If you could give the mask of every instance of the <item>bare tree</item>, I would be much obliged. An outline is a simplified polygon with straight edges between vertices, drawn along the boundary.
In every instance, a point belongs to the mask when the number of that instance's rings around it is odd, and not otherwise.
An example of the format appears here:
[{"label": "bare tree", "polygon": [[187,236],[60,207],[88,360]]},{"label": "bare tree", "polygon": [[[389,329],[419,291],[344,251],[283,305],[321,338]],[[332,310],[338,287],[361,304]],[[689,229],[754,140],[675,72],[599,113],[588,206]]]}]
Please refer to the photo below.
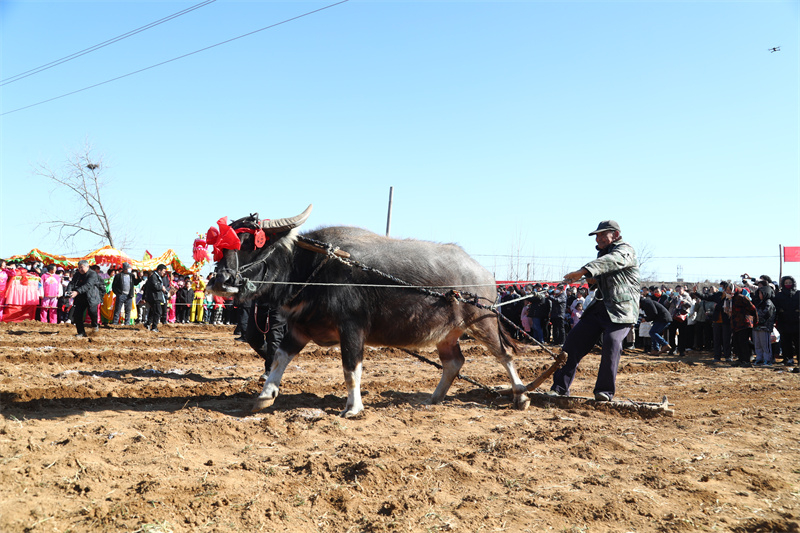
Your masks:
[{"label": "bare tree", "polygon": [[89,234],[98,238],[98,242],[115,247],[115,235],[112,230],[112,221],[102,195],[103,187],[108,181],[102,156],[93,157],[91,145],[87,142],[82,149],[76,151],[69,156],[62,170],[54,171],[46,164],[37,164],[34,169],[34,174],[50,181],[56,189],[62,191],[67,190],[74,201],[59,202],[61,206],[77,207],[77,212],[61,215],[65,218],[56,218],[42,222],[40,225],[45,225],[51,230],[57,230],[60,239],[70,242],[82,234]]},{"label": "bare tree", "polygon": [[655,271],[646,272],[645,266],[649,264],[654,257],[654,249],[647,243],[645,243],[636,247],[637,257],[639,264],[640,277],[642,281],[651,281],[657,278]]}]

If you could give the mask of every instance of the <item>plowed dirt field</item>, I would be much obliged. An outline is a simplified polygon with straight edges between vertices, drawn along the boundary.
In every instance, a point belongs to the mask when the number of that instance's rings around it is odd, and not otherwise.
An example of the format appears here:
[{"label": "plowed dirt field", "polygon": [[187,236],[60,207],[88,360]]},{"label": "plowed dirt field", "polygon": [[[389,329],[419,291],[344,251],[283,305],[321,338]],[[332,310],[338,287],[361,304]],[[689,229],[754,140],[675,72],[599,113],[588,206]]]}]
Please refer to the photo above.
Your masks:
[{"label": "plowed dirt field", "polygon": [[[407,532],[462,531],[467,532],[800,531],[800,375],[777,369],[744,369],[711,363],[708,353],[695,353],[686,358],[645,356],[639,350],[624,354],[618,378],[618,398],[657,402],[667,395],[675,416],[638,414],[590,401],[559,406],[538,395],[527,412],[514,411],[508,400],[457,379],[445,403],[431,407],[425,403],[439,379],[439,371],[397,349],[370,349],[366,355],[363,382],[365,411],[359,419],[340,419],[346,396],[338,350],[311,345],[294,360],[285,374],[280,396],[266,412],[249,413],[252,398],[259,392],[263,364],[246,344],[235,342],[230,327],[166,325],[159,334],[131,328],[103,329],[88,339],[75,339],[72,325],[0,324],[0,531],[4,533],[88,531],[169,532]],[[464,342],[464,374],[490,386],[509,384],[502,369],[480,345]],[[527,348],[516,357],[523,381],[530,382],[550,363],[544,352]],[[590,397],[599,355],[585,358],[571,393]]]}]

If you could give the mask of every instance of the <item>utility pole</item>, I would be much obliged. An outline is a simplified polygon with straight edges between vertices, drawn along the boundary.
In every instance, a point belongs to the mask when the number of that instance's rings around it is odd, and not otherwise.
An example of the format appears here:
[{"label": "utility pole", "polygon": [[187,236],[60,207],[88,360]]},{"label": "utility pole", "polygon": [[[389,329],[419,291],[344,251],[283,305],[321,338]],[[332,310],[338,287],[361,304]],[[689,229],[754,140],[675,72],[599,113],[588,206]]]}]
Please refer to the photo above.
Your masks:
[{"label": "utility pole", "polygon": [[388,210],[387,217],[386,232],[386,236],[388,237],[390,236],[391,220],[392,213],[393,195],[393,187],[390,186],[389,195]]}]

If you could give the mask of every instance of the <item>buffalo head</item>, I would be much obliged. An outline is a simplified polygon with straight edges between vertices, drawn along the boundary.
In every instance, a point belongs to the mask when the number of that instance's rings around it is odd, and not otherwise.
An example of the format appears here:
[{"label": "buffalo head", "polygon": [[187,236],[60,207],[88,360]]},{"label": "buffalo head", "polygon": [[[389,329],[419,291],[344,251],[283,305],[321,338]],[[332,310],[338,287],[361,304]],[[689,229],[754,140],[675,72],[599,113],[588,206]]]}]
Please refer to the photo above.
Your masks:
[{"label": "buffalo head", "polygon": [[214,257],[217,262],[214,275],[209,284],[210,293],[226,296],[236,295],[240,298],[255,291],[255,287],[247,281],[258,272],[263,274],[268,267],[270,256],[280,248],[290,249],[294,240],[291,232],[305,222],[311,213],[312,205],[309,205],[304,212],[294,217],[270,220],[260,220],[257,213],[234,221],[228,226],[222,218],[219,222],[219,230],[213,227],[208,231],[212,238],[207,240],[215,247]]}]

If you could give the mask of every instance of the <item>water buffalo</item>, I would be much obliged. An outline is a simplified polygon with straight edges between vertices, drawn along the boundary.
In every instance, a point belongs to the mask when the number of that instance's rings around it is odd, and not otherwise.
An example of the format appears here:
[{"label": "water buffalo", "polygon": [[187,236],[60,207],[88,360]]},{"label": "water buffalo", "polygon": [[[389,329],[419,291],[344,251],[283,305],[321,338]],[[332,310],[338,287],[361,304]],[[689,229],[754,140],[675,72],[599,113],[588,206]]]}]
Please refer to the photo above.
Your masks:
[{"label": "water buffalo", "polygon": [[[229,226],[220,218],[220,230],[214,234],[216,267],[210,290],[216,294],[235,297],[239,301],[256,301],[280,308],[287,321],[288,330],[272,360],[267,362],[269,374],[253,410],[265,409],[277,396],[282,375],[291,361],[310,340],[323,347],[340,344],[344,376],[348,395],[343,417],[353,417],[363,410],[360,388],[364,345],[412,348],[435,345],[443,368],[442,377],[431,398],[433,405],[442,401],[464,362],[458,340],[465,332],[485,345],[504,367],[512,383],[515,408],[526,409],[529,404],[525,386],[517,375],[510,353],[515,351],[514,342],[503,328],[494,312],[459,300],[431,295],[391,280],[370,269],[389,274],[409,285],[429,287],[442,294],[453,288],[471,294],[470,298],[488,305],[496,299],[495,278],[458,246],[408,239],[393,239],[354,227],[327,227],[300,234],[296,229],[306,221],[312,210],[310,205],[303,213],[291,218],[261,221],[256,214],[236,220]],[[339,256],[350,256],[344,262],[324,251],[329,246],[328,251],[340,249]],[[353,261],[369,268],[360,268]]]}]

